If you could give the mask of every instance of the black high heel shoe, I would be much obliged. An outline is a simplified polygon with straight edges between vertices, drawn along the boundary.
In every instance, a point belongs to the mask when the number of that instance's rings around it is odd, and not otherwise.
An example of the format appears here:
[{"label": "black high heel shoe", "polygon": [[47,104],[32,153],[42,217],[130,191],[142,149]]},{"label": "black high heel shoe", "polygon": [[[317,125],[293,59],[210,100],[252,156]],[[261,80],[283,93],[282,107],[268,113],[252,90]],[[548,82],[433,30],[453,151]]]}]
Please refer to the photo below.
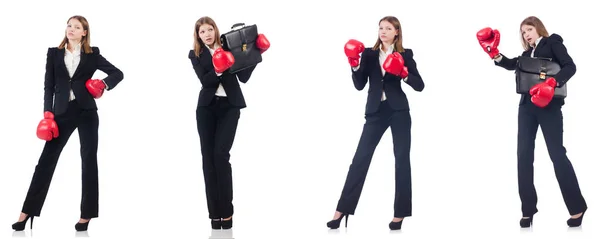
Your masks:
[{"label": "black high heel shoe", "polygon": [[233,218],[228,219],[230,220],[223,220],[221,221],[222,225],[221,224],[222,229],[231,229],[232,227],[233,222]]},{"label": "black high heel shoe", "polygon": [[332,220],[327,223],[327,227],[329,227],[331,229],[338,229],[340,226],[341,220],[345,218],[345,227],[347,227],[348,217],[350,215],[343,213],[342,214],[338,219]]},{"label": "black high heel shoe", "polygon": [[221,219],[211,219],[211,225],[212,229],[217,230],[222,228],[222,223]]},{"label": "black high heel shoe", "polygon": [[31,230],[33,226],[33,222],[34,218],[35,217],[28,215],[27,216],[23,221],[17,222],[13,224],[12,225],[12,229],[16,231],[23,231],[25,228],[27,221],[31,218],[30,228]]},{"label": "black high heel shoe", "polygon": [[76,231],[87,231],[88,229],[89,222],[91,221],[91,219],[86,222],[84,223],[79,223],[79,222],[75,224],[75,227]]},{"label": "black high heel shoe", "polygon": [[404,220],[403,218],[401,221],[397,222],[393,222],[393,221],[389,223],[389,226],[390,230],[400,230],[402,225],[402,223]]},{"label": "black high heel shoe", "polygon": [[530,216],[527,218],[521,218],[520,223],[521,228],[528,228],[532,225],[533,217],[534,216]]},{"label": "black high heel shoe", "polygon": [[580,217],[576,218],[575,219],[571,218],[567,220],[567,225],[570,227],[577,227],[581,226],[582,222],[584,216],[586,211],[583,211]]}]

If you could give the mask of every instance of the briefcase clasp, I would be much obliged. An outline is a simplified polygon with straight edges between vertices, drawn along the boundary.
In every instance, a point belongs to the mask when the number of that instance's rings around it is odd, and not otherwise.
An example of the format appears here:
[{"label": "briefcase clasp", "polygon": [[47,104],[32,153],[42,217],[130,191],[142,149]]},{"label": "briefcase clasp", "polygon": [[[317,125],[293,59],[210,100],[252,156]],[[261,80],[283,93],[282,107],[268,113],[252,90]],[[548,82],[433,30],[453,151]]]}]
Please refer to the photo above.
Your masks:
[{"label": "briefcase clasp", "polygon": [[540,74],[540,78],[541,80],[545,80],[546,78],[546,73],[545,72],[541,72]]}]

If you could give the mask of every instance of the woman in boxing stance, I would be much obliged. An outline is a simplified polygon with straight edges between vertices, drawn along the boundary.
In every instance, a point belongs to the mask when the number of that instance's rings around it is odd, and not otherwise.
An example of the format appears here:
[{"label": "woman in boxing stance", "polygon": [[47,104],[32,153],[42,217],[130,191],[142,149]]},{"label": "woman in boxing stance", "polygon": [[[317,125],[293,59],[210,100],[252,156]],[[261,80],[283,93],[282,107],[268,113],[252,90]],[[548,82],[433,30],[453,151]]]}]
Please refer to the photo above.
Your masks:
[{"label": "woman in boxing stance", "polygon": [[371,160],[375,150],[384,132],[390,127],[393,139],[395,162],[395,184],[394,216],[389,225],[390,230],[400,230],[404,218],[412,215],[411,169],[410,164],[411,129],[411,117],[407,98],[402,88],[402,83],[406,83],[414,90],[419,92],[424,89],[424,83],[420,75],[411,49],[404,48],[402,42],[402,32],[399,20],[392,16],[386,16],[379,21],[379,35],[375,44],[372,48],[365,49],[364,44],[354,39],[348,41],[345,46],[345,52],[351,67],[351,72],[354,85],[357,90],[361,90],[369,83],[369,90],[366,105],[365,117],[366,119],[357,149],[349,169],[345,183],[333,219],[326,224],[331,229],[338,228],[342,219],[346,217],[346,226],[348,215],[353,215],[357,206]]}]

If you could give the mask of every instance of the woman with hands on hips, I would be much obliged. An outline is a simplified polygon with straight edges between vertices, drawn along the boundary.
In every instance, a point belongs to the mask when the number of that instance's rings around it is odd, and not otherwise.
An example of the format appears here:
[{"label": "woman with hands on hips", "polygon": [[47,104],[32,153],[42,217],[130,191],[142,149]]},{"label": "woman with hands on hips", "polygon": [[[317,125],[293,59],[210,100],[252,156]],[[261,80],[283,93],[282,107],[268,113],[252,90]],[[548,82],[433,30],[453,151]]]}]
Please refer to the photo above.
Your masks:
[{"label": "woman with hands on hips", "polygon": [[[44,85],[44,118],[40,122],[37,129],[37,136],[46,142],[37,165],[18,220],[12,227],[16,231],[24,230],[26,222],[31,218],[31,229],[33,224],[33,218],[40,215],[60,154],[74,130],[78,129],[80,142],[82,163],[82,189],[81,212],[79,221],[75,226],[76,231],[86,231],[91,219],[98,217],[98,173],[97,158],[99,121],[95,99],[101,98],[105,90],[112,90],[123,78],[123,73],[102,56],[98,47],[90,47],[90,30],[88,21],[82,16],[74,16],[68,19],[64,38],[59,46],[49,48],[47,54],[46,69]],[[90,79],[98,69],[108,75],[103,79]]]},{"label": "woman with hands on hips", "polygon": [[395,190],[394,211],[393,218],[389,225],[390,230],[400,230],[404,218],[412,215],[412,199],[410,157],[411,135],[411,119],[407,98],[401,86],[403,82],[411,86],[413,90],[421,92],[424,87],[424,83],[420,75],[411,49],[404,48],[402,42],[402,32],[399,20],[392,16],[386,16],[379,21],[379,34],[376,44],[371,48],[365,48],[364,44],[359,41],[352,39],[345,44],[345,52],[350,65],[354,85],[357,90],[361,90],[369,83],[369,89],[365,114],[366,119],[357,149],[349,169],[345,183],[333,219],[326,224],[331,229],[338,229],[342,219],[346,217],[346,227],[348,215],[354,215],[373,154],[384,132],[390,127],[393,139],[395,162]]},{"label": "woman with hands on hips", "polygon": [[[188,57],[191,61],[194,70],[202,86],[199,96],[196,112],[197,129],[199,134],[206,196],[208,211],[212,229],[228,229],[232,228],[234,208],[232,203],[233,197],[232,172],[230,161],[230,151],[234,141],[241,109],[247,107],[241,90],[239,82],[246,83],[250,78],[255,66],[248,68],[236,73],[231,73],[227,70],[236,62],[231,52],[225,51],[222,47],[219,30],[214,20],[205,16],[196,21],[194,31],[194,49],[190,50]],[[259,34],[255,44],[263,54],[271,45],[264,34]]]},{"label": "woman with hands on hips", "polygon": [[[520,25],[521,39],[524,50],[521,56],[526,57],[549,58],[559,64],[562,69],[553,77],[549,77],[544,81],[533,86],[529,91],[529,95],[522,94],[519,106],[518,117],[518,139],[517,148],[519,193],[522,204],[522,217],[520,221],[520,227],[530,227],[532,223],[534,214],[538,212],[537,207],[537,196],[534,184],[534,149],[538,126],[540,126],[544,136],[549,155],[553,163],[555,172],[564,201],[571,216],[567,221],[568,226],[576,227],[581,225],[587,206],[585,199],[582,195],[574,169],[566,154],[566,150],[563,144],[563,122],[562,107],[565,102],[563,98],[553,96],[556,88],[564,86],[576,72],[576,67],[563,42],[562,37],[557,34],[549,35],[542,21],[536,17],[532,16],[524,19]],[[511,71],[516,69],[518,64],[518,58],[509,58],[499,52],[500,32],[487,27],[477,32],[477,38],[484,51],[494,60],[494,64]]]}]

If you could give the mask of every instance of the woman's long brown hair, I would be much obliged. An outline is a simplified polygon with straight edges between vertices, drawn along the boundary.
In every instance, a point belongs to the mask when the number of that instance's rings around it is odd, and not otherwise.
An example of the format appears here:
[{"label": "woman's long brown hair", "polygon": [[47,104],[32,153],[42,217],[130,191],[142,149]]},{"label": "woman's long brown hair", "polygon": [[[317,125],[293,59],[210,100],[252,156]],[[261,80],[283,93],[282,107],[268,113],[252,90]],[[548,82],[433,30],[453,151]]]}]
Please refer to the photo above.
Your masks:
[{"label": "woman's long brown hair", "polygon": [[[71,19],[75,19],[81,22],[83,28],[86,32],[85,36],[82,37],[81,42],[82,48],[86,54],[93,53],[92,49],[90,45],[90,33],[89,24],[86,18],[82,16],[78,15],[76,15],[71,17],[67,20],[67,24]],[[59,49],[63,49],[68,43],[68,39],[65,32],[65,36],[62,41],[58,47]]]},{"label": "woman's long brown hair", "polygon": [[194,52],[196,57],[197,57],[201,54],[202,50],[202,44],[204,44],[201,39],[198,32],[201,25],[205,24],[209,24],[210,25],[214,28],[215,34],[214,39],[215,37],[215,42],[214,44],[222,45],[220,38],[220,33],[218,28],[216,25],[215,21],[211,18],[207,16],[204,16],[197,20],[195,24],[194,33]]},{"label": "woman's long brown hair", "polygon": [[[404,52],[403,44],[402,43],[403,41],[401,24],[397,18],[393,16],[387,16],[382,18],[379,22],[379,24],[383,21],[387,21],[391,23],[398,32],[398,35],[394,37],[394,45],[395,51],[400,52]],[[379,35],[375,44],[372,49],[375,50],[379,50],[380,47],[383,43],[379,37]]]},{"label": "woman's long brown hair", "polygon": [[540,19],[534,16],[530,16],[530,17],[525,18],[520,25],[519,30],[521,33],[521,42],[523,47],[525,51],[529,50],[531,47],[524,38],[521,28],[525,25],[533,26],[536,30],[539,36],[542,37],[549,37],[549,34],[544,25]]}]

